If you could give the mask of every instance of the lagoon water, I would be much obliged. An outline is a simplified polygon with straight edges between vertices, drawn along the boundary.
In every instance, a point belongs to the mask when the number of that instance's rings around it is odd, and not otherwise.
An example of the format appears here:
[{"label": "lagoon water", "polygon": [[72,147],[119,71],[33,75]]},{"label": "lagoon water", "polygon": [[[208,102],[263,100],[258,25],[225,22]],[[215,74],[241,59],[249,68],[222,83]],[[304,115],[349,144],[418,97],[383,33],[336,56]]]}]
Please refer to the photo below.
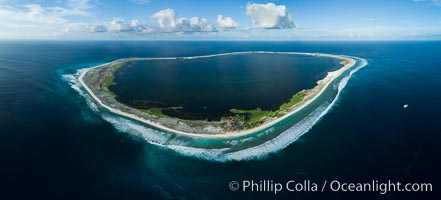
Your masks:
[{"label": "lagoon water", "polygon": [[[441,161],[439,154],[441,147],[439,119],[441,106],[441,42],[428,41],[412,42],[185,42],[102,41],[98,42],[64,41],[1,41],[0,49],[0,198],[5,199],[21,197],[47,199],[204,199],[251,198],[262,199],[274,197],[272,192],[231,192],[228,187],[230,180],[270,180],[281,182],[292,179],[300,181],[307,179],[320,183],[326,180],[338,180],[352,182],[366,182],[374,180],[389,180],[407,182],[431,182],[434,186],[434,193],[393,193],[382,195],[375,193],[344,193],[284,192],[277,194],[277,198],[377,199],[436,198],[439,193]],[[81,95],[66,80],[79,69],[127,57],[163,57],[190,56],[253,50],[315,52],[356,56],[366,59],[369,64],[353,75],[333,106],[307,133],[286,147],[278,149],[274,153],[246,159],[222,162],[203,158],[209,151],[199,153],[180,151],[147,142],[142,135],[133,134],[133,130],[142,128],[136,125],[128,126],[109,115],[100,116]],[[403,109],[404,104],[410,105],[407,109]]]},{"label": "lagoon water", "polygon": [[154,101],[165,107],[183,107],[183,111],[198,116],[202,119],[209,119],[224,115],[231,109],[253,110],[259,108],[265,110],[276,110],[284,103],[289,101],[293,95],[304,89],[310,89],[316,86],[316,82],[326,76],[327,72],[336,70],[342,66],[339,59],[307,55],[283,54],[259,54],[253,54],[218,56],[205,58],[182,60],[154,60],[129,62],[126,67],[119,69],[115,75],[114,81],[116,85],[111,86],[110,90],[118,96],[117,100],[128,105],[135,101],[144,100]]}]

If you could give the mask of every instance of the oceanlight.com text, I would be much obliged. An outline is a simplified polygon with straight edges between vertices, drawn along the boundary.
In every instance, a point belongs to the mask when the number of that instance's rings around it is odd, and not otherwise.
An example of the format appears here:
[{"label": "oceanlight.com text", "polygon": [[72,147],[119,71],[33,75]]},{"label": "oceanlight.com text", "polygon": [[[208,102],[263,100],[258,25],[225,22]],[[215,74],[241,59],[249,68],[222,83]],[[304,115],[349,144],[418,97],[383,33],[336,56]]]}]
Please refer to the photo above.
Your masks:
[{"label": "oceanlight.com text", "polygon": [[407,183],[396,181],[383,181],[374,180],[366,182],[347,182],[336,180],[325,180],[321,182],[317,182],[309,180],[291,180],[284,182],[280,182],[272,180],[243,180],[241,181],[231,181],[228,186],[231,191],[252,192],[271,192],[275,194],[282,192],[376,192],[382,195],[392,192],[430,192],[434,189],[431,183]]}]

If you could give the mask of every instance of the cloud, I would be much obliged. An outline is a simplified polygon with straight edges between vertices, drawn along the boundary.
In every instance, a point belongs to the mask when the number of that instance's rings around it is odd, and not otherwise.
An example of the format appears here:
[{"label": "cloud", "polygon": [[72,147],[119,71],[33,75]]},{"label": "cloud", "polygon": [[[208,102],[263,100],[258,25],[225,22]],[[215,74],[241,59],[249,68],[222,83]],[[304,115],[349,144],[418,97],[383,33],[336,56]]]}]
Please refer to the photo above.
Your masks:
[{"label": "cloud", "polygon": [[108,30],[112,31],[121,32],[126,32],[133,31],[133,30],[129,23],[126,22],[122,19],[118,18],[114,18],[110,23],[108,26]]},{"label": "cloud", "polygon": [[187,33],[189,34],[197,32],[212,32],[216,31],[212,24],[208,20],[204,18],[195,17],[187,18],[176,18],[176,12],[172,9],[166,9],[156,12],[149,18],[154,21],[158,24],[153,25],[150,23],[146,23],[142,24],[136,18],[130,21],[126,21],[120,18],[115,18],[111,21],[102,25],[94,25],[88,26],[88,32],[96,33],[101,32],[133,33],[136,34],[136,33],[153,34],[157,33],[178,34]]},{"label": "cloud", "polygon": [[140,24],[140,22],[136,19],[132,19],[130,22],[130,26],[132,30],[132,31],[142,33],[149,33],[153,32],[153,28],[149,26]]},{"label": "cloud", "polygon": [[257,28],[274,29],[285,29],[296,28],[299,26],[293,22],[291,15],[287,13],[286,6],[282,5],[276,5],[273,3],[261,4],[251,3],[247,3],[246,14],[251,17],[253,23],[253,27]]},{"label": "cloud", "polygon": [[77,29],[79,27],[79,23],[72,22],[68,17],[85,17],[90,16],[88,9],[92,8],[88,1],[84,0],[72,0],[67,3],[65,7],[56,6],[54,7],[44,7],[38,4],[28,4],[19,6],[15,6],[0,5],[0,31],[0,37],[24,37],[22,38],[31,37],[49,37],[70,34],[73,29]]},{"label": "cloud", "polygon": [[175,31],[180,32],[184,32],[188,33],[193,32],[210,32],[214,31],[213,25],[206,19],[204,18],[193,17],[189,19],[185,18],[183,18],[177,19],[177,27],[175,30]]},{"label": "cloud", "polygon": [[231,17],[225,17],[225,19],[222,15],[218,15],[217,20],[217,25],[222,28],[227,29],[233,29],[238,27],[239,25],[238,23],[234,21]]},{"label": "cloud", "polygon": [[132,27],[136,27],[140,26],[139,21],[137,19],[133,19],[132,21],[131,19],[130,26]]},{"label": "cloud", "polygon": [[[114,18],[107,26],[103,26],[107,29],[100,29],[104,31],[101,32],[111,31],[116,32],[128,32],[147,33],[152,32],[152,28],[145,25],[140,24],[138,20],[136,19],[131,20],[130,22],[126,22],[125,20],[118,18]],[[98,26],[102,26],[104,25],[100,25]]]},{"label": "cloud", "polygon": [[180,33],[185,32],[183,33],[202,32],[211,32],[215,31],[213,26],[207,19],[203,18],[196,17],[186,18],[176,18],[177,14],[173,9],[167,8],[168,9],[161,10],[153,14],[150,18],[157,21],[158,27],[155,27],[158,32],[171,33]]},{"label": "cloud", "polygon": [[102,25],[89,25],[88,27],[88,31],[92,33],[107,32],[108,30],[106,26]]},{"label": "cloud", "polygon": [[160,28],[165,29],[174,29],[176,26],[176,19],[175,21],[176,14],[174,10],[172,9],[166,8],[168,9],[161,10],[152,15],[150,18],[156,20]]}]

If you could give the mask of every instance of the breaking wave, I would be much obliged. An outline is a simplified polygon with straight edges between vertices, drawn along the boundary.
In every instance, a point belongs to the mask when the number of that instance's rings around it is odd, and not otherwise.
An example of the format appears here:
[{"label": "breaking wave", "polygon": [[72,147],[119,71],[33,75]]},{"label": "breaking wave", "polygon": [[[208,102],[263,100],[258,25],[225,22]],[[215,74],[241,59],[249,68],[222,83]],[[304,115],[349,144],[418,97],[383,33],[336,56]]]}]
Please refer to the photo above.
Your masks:
[{"label": "breaking wave", "polygon": [[143,139],[149,143],[168,149],[183,155],[195,157],[208,160],[223,162],[237,160],[246,160],[263,158],[269,155],[285,148],[306,133],[332,109],[335,102],[339,99],[341,91],[345,88],[349,80],[355,72],[367,65],[367,61],[361,58],[351,57],[357,60],[356,66],[339,80],[332,85],[334,91],[336,89],[336,94],[332,99],[328,99],[299,121],[284,131],[278,131],[276,125],[270,128],[245,138],[225,139],[211,139],[198,139],[181,136],[154,129],[140,123],[109,112],[99,108],[81,85],[78,79],[80,74],[87,69],[79,69],[75,74],[66,74],[62,75],[63,79],[76,91],[86,99],[87,106],[94,112],[102,117],[106,121],[112,124],[118,131],[130,134]]}]

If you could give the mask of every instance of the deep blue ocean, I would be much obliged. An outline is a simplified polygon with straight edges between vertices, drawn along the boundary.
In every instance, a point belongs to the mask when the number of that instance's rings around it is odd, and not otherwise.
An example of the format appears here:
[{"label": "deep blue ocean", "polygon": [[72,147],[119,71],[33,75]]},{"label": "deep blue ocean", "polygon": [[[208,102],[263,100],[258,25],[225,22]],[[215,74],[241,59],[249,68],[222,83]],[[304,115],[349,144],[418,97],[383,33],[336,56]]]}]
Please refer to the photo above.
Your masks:
[{"label": "deep blue ocean", "polygon": [[[267,199],[271,198],[310,199],[440,199],[441,160],[441,42],[435,41],[305,42],[164,42],[130,41],[0,41],[0,199],[223,199],[240,198]],[[129,57],[167,57],[204,55],[236,51],[292,51],[349,55],[366,59],[369,64],[353,75],[332,109],[304,135],[286,148],[271,154],[249,160],[220,162],[188,156],[148,142],[103,119],[93,111],[82,96],[63,79],[63,75],[74,73],[79,69]],[[371,180],[432,183],[434,192],[393,192],[382,195],[377,192],[281,192],[276,195],[272,192],[256,192],[230,191],[228,183],[243,180],[271,180],[282,183],[288,180],[322,182],[326,180],[338,180],[348,182],[371,182]],[[410,105],[407,109],[403,109],[404,104]]]}]

